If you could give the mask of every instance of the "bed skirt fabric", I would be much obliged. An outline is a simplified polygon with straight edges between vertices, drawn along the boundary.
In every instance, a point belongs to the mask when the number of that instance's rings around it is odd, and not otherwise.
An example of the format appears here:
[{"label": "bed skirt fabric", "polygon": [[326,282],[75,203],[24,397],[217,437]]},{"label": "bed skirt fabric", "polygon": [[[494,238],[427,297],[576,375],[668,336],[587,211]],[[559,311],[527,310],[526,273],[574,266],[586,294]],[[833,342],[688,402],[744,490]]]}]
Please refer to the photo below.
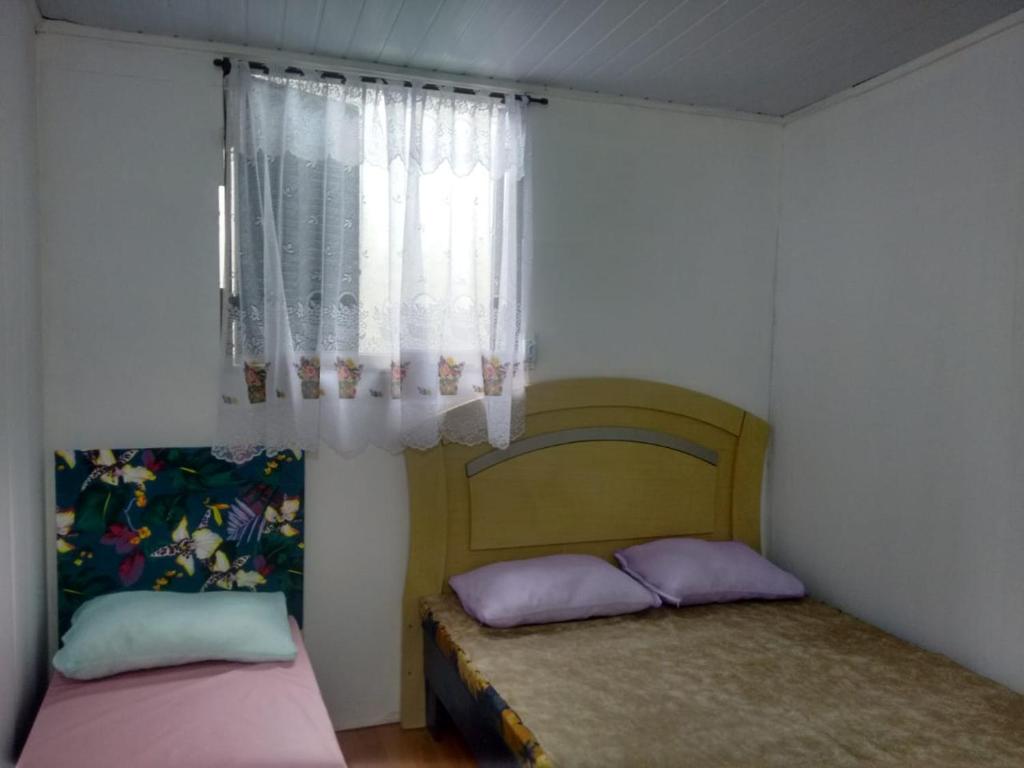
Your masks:
[{"label": "bed skirt fabric", "polygon": [[525,766],[759,766],[795,768],[799,766],[1024,767],[1024,697],[969,671],[942,656],[922,650],[812,599],[771,603],[752,602],[649,611],[638,615],[499,630],[482,627],[465,614],[453,594],[424,599],[422,607],[423,624],[480,708],[502,723],[501,735],[510,752]]},{"label": "bed skirt fabric", "polygon": [[[423,628],[426,636],[428,649],[436,649],[441,664],[446,665],[450,674],[444,675],[447,680],[458,680],[472,702],[474,725],[479,730],[488,730],[490,734],[476,734],[474,738],[496,736],[501,740],[496,749],[489,746],[483,755],[477,754],[482,763],[487,760],[496,764],[503,764],[512,761],[519,765],[534,768],[549,768],[552,764],[532,733],[484,676],[469,660],[465,653],[452,639],[451,635],[445,626],[435,621],[430,611],[425,611],[423,617]],[[429,674],[431,665],[429,661],[426,666]]]}]

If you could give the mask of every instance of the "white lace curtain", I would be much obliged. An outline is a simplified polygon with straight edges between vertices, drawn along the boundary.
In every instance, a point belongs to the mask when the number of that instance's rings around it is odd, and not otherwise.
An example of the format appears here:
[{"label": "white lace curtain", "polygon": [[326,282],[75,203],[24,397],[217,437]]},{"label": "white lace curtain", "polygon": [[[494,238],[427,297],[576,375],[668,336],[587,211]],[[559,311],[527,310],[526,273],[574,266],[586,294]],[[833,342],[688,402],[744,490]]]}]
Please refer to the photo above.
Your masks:
[{"label": "white lace curtain", "polygon": [[225,80],[228,215],[223,335],[224,351],[216,453],[240,461],[263,450],[315,449],[321,440],[347,456],[372,443],[391,451],[430,447],[441,439],[505,447],[522,430],[525,376],[523,327],[528,254],[524,253],[524,108],[519,102],[431,89],[297,77],[281,72],[259,73],[237,60]]}]

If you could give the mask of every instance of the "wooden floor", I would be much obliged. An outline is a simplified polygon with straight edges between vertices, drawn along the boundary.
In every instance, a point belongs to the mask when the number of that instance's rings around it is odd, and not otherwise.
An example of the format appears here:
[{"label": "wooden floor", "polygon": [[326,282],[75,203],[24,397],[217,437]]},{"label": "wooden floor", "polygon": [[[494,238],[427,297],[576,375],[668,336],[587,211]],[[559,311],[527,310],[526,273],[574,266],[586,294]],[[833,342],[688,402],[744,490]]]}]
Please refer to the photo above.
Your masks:
[{"label": "wooden floor", "polygon": [[338,740],[349,768],[362,768],[366,766],[456,766],[469,768],[477,765],[456,731],[448,729],[440,740],[435,740],[425,729],[403,730],[397,723],[380,726],[338,732]]}]

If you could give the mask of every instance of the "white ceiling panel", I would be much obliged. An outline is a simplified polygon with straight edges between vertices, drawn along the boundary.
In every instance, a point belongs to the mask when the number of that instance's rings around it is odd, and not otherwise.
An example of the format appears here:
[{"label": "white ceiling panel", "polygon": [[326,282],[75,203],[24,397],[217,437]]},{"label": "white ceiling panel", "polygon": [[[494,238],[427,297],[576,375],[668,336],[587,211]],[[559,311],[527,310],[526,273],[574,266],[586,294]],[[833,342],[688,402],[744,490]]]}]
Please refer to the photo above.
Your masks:
[{"label": "white ceiling panel", "polygon": [[[365,61],[376,62],[381,60],[381,53],[405,3],[401,0],[374,0],[363,3],[348,49],[344,53],[344,57]],[[414,1],[411,5],[418,9],[427,7]]]},{"label": "white ceiling panel", "polygon": [[[566,0],[559,4],[553,3],[549,4],[555,10],[531,30],[526,30],[520,43],[504,62],[500,62],[495,74],[505,78],[527,80],[524,73],[531,69],[550,52],[556,49],[567,39],[576,33],[602,6],[615,1],[611,0]],[[534,82],[544,82],[540,78]]]},{"label": "white ceiling panel", "polygon": [[440,10],[428,23],[425,19],[422,25],[424,32],[420,42],[415,48],[402,56],[403,60],[393,62],[405,66],[414,66],[435,70],[441,67],[457,49],[470,23],[486,4],[486,0],[445,0]]},{"label": "white ceiling panel", "polygon": [[321,16],[326,6],[326,0],[291,0],[285,4],[285,11],[282,22],[281,47],[286,50],[311,51],[317,46],[317,34],[321,21]]},{"label": "white ceiling panel", "polygon": [[511,11],[500,27],[484,46],[482,54],[476,63],[481,73],[489,73],[492,77],[496,76],[501,67],[508,62],[512,54],[520,48],[523,42],[549,18],[557,8],[557,4],[547,0],[524,0],[523,2],[509,3]]},{"label": "white ceiling panel", "polygon": [[[246,7],[246,0],[221,0],[215,3],[208,3],[208,14],[206,18],[209,28],[208,33],[205,39],[211,39],[214,32],[218,34],[218,40],[234,44],[246,44],[246,22],[247,18]],[[134,3],[137,15],[140,3]]]},{"label": "white ceiling panel", "polygon": [[342,56],[342,52],[347,50],[357,26],[363,0],[326,0],[315,35],[313,48],[306,52],[318,55],[331,55]]},{"label": "white ceiling panel", "polygon": [[37,0],[43,17],[104,28],[268,48],[469,76],[567,88],[783,116],[894,68],[1023,8],[1024,0]]}]

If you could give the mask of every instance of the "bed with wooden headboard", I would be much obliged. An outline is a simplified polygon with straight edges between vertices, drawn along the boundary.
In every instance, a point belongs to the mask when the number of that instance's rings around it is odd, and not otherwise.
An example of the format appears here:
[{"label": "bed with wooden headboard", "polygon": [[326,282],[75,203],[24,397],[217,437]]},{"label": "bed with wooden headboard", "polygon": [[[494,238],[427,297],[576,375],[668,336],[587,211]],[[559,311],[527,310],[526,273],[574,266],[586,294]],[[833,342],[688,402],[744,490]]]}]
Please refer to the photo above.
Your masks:
[{"label": "bed with wooden headboard", "polygon": [[528,387],[526,433],[504,451],[446,443],[426,452],[406,451],[411,513],[410,556],[404,595],[402,721],[405,728],[424,725],[423,651],[419,600],[446,590],[448,577],[488,563],[558,553],[587,553],[609,558],[616,549],[650,539],[681,535],[740,540],[760,550],[760,502],[768,424],[743,409],[707,395],[661,383],[632,379],[563,379]]},{"label": "bed with wooden headboard", "polygon": [[579,379],[541,383],[528,388],[526,432],[506,450],[443,444],[429,451],[406,451],[411,513],[410,555],[403,606],[402,725],[410,728],[453,720],[482,764],[547,766],[688,765],[1024,765],[1024,697],[816,601],[745,602],[680,609],[658,608],[627,616],[493,630],[471,620],[447,586],[449,577],[489,563],[559,553],[584,553],[610,559],[616,549],[656,538],[683,536],[740,541],[760,551],[761,487],[769,427],[763,420],[715,397],[660,383],[620,379]]}]

